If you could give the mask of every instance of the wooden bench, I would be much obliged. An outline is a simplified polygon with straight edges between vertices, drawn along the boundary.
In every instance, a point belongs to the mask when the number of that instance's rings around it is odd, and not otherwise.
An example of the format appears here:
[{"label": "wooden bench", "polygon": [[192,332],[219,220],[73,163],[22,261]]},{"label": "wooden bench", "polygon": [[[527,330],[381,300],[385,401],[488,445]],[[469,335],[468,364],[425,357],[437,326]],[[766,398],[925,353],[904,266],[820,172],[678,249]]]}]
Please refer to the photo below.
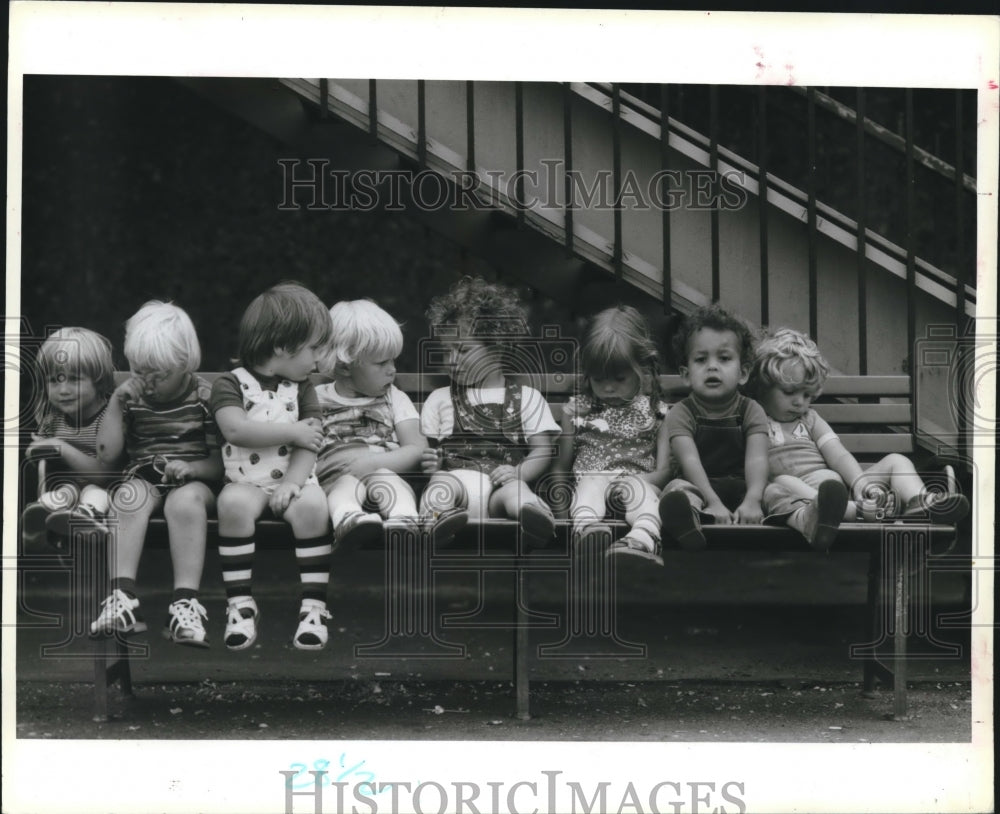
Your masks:
[{"label": "wooden bench", "polygon": [[[473,523],[444,551],[435,551],[427,537],[392,531],[394,538],[386,540],[386,590],[396,598],[386,606],[418,617],[386,619],[384,640],[357,648],[357,658],[377,658],[406,648],[415,638],[436,645],[433,626],[437,614],[431,590],[435,573],[459,570],[513,574],[515,590],[511,616],[516,716],[530,717],[529,663],[532,624],[528,580],[534,574],[557,572],[570,575],[570,590],[581,589],[586,596],[581,602],[569,601],[565,628],[576,631],[586,626],[580,617],[614,619],[616,608],[600,606],[614,592],[584,591],[569,544],[569,521],[559,519],[556,539],[546,548],[529,552],[521,546],[518,524],[507,519]],[[906,650],[909,572],[930,554],[950,551],[958,535],[954,526],[909,522],[905,523],[844,523],[830,552],[864,552],[869,555],[865,643],[851,646],[851,658],[863,661],[863,692],[871,694],[879,681],[893,686],[895,719],[907,717]],[[815,409],[835,428],[847,448],[863,463],[891,453],[915,454],[909,378],[904,376],[831,376]],[[763,526],[705,526],[708,558],[722,551],[809,552],[806,541],[789,527]],[[131,693],[128,636],[95,638],[95,720],[106,720],[109,686],[118,681],[125,696]],[[544,393],[557,420],[573,386],[573,377],[559,374],[517,377]],[[419,405],[433,389],[448,383],[445,374],[400,374],[395,383]],[[264,519],[258,525],[258,540],[261,547],[287,546],[287,525]],[[88,569],[91,575],[75,574],[74,586],[96,579],[94,556],[83,554],[85,544],[71,540],[73,569]],[[676,402],[687,392],[679,376],[662,376],[661,385],[667,401]],[[150,546],[166,546],[165,522],[154,517],[146,544]],[[877,647],[892,638],[894,671],[878,660]],[[616,631],[606,626],[587,634],[615,642]],[[564,646],[569,640],[542,647],[542,653]],[[208,545],[214,544],[215,520],[211,520]],[[664,556],[668,557],[674,541],[664,539]],[[611,520],[612,529],[623,530],[620,522]],[[201,373],[210,382],[219,373]],[[545,495],[550,479],[539,490]],[[395,567],[405,557],[406,568]]]}]

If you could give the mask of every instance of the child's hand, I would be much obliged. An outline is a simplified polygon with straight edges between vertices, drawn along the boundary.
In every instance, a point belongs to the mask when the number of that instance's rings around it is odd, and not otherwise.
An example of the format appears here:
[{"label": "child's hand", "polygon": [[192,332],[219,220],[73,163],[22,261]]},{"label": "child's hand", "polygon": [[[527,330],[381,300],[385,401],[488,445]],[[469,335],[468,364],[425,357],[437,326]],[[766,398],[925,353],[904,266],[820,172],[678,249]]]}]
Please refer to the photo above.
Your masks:
[{"label": "child's hand", "polygon": [[164,467],[163,483],[184,483],[194,477],[194,471],[189,461],[173,459],[168,461]]},{"label": "child's hand", "polygon": [[315,419],[305,419],[296,422],[292,427],[292,432],[293,438],[292,442],[295,446],[315,452],[318,452],[324,440],[324,435],[319,421]]},{"label": "child's hand", "polygon": [[762,509],[759,501],[748,500],[744,500],[737,508],[734,513],[734,519],[737,524],[750,525],[759,525],[763,519]]},{"label": "child's hand", "polygon": [[145,383],[139,377],[131,376],[120,384],[115,390],[113,395],[121,402],[134,401],[141,400],[145,392]]},{"label": "child's hand", "polygon": [[733,516],[721,501],[715,501],[707,504],[701,511],[712,516],[716,525],[729,525],[733,524]]},{"label": "child's hand", "polygon": [[423,472],[428,473],[433,473],[441,470],[441,462],[437,450],[433,448],[425,448],[422,453],[420,464]]},{"label": "child's hand", "polygon": [[276,517],[281,517],[292,501],[297,498],[300,492],[300,487],[292,483],[281,483],[271,495],[269,501],[269,506],[271,510]]},{"label": "child's hand", "polygon": [[495,488],[499,488],[510,482],[518,479],[518,475],[516,469],[510,465],[499,465],[489,475],[491,482]]}]

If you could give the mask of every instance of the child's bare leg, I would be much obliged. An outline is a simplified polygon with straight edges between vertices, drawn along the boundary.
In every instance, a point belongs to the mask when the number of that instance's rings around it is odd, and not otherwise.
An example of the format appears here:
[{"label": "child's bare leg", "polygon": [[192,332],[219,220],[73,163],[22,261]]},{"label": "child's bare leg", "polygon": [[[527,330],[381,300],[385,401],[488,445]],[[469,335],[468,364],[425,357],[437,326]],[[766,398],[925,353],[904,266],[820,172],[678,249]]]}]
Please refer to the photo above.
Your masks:
[{"label": "child's bare leg", "polygon": [[859,481],[863,488],[871,484],[889,488],[896,492],[903,506],[918,497],[924,490],[924,484],[911,461],[903,455],[897,454],[889,454],[865,471]]},{"label": "child's bare leg", "polygon": [[349,514],[362,512],[362,505],[365,494],[365,487],[359,479],[349,474],[342,474],[333,484],[326,494],[330,518],[334,529],[341,525],[345,517]]},{"label": "child's bare leg", "polygon": [[574,494],[570,511],[570,515],[573,525],[574,531],[578,532],[588,525],[600,522],[606,516],[606,491],[614,476],[602,473],[598,474],[586,474],[579,477]]},{"label": "child's bare leg", "polygon": [[246,483],[228,483],[219,494],[217,508],[219,536],[230,538],[249,538],[254,535],[256,523],[267,505],[268,496],[264,490],[254,485]]},{"label": "child's bare leg", "polygon": [[377,505],[380,512],[386,518],[414,517],[418,515],[414,491],[407,482],[396,473],[386,469],[378,469],[366,478],[366,482],[369,499]]},{"label": "child's bare leg", "polygon": [[199,481],[192,481],[176,487],[165,499],[164,514],[167,523],[171,555],[174,571],[174,587],[198,591],[203,570],[206,544],[208,511],[215,507],[215,498],[208,485]]},{"label": "child's bare leg", "polygon": [[149,520],[152,515],[162,504],[163,498],[153,492],[149,483],[140,478],[133,478],[117,489],[112,500],[112,504],[117,520],[117,532],[112,538],[112,554],[109,558],[109,570],[112,578],[125,578],[134,582],[144,545]]},{"label": "child's bare leg", "polygon": [[[475,497],[482,486],[479,472],[459,471],[435,472],[422,492],[419,511],[420,522],[431,535],[437,547],[446,546],[467,523],[470,515],[470,495]],[[481,511],[481,501],[477,498],[475,504],[477,511]],[[462,478],[463,474],[471,477]]]},{"label": "child's bare leg", "polygon": [[208,641],[204,625],[207,620],[207,613],[197,598],[205,557],[208,512],[215,507],[215,496],[205,482],[191,481],[175,488],[164,500],[164,514],[167,524],[174,575],[174,588],[166,625],[163,631],[165,637],[178,644],[207,647]]},{"label": "child's bare leg", "polygon": [[142,617],[136,593],[135,579],[144,544],[149,518],[162,502],[162,498],[153,492],[149,483],[140,478],[133,478],[118,488],[112,499],[112,504],[117,520],[117,527],[109,538],[108,568],[111,579],[111,594],[103,601],[101,613],[91,625],[91,633],[140,632],[147,630],[147,626]]},{"label": "child's bare leg", "polygon": [[660,538],[660,521],[658,513],[658,496],[656,490],[647,482],[637,476],[625,476],[615,480],[609,490],[609,501],[620,502],[624,511],[625,519],[631,530],[626,536],[642,542],[651,552]]},{"label": "child's bare leg", "polygon": [[513,480],[495,489],[490,496],[488,505],[490,516],[505,516],[520,520],[526,544],[533,547],[546,545],[554,532],[554,518],[550,508],[536,495],[528,484],[520,480]]},{"label": "child's bare leg", "polygon": [[355,476],[345,473],[335,480],[326,495],[329,515],[332,522],[334,538],[339,551],[344,552],[360,548],[377,541],[383,534],[382,518],[379,514],[368,512],[364,510],[367,488],[364,482]]},{"label": "child's bare leg", "polygon": [[321,488],[313,483],[303,486],[297,498],[291,502],[284,514],[284,518],[292,528],[293,534],[296,539],[305,539],[323,536],[329,534],[330,522],[327,510],[328,502]]},{"label": "child's bare leg", "polygon": [[493,488],[488,476],[475,470],[452,470],[435,473],[431,478],[421,497],[421,515],[439,513],[455,508],[464,508],[468,513],[469,517],[479,522],[488,517],[488,500]]}]

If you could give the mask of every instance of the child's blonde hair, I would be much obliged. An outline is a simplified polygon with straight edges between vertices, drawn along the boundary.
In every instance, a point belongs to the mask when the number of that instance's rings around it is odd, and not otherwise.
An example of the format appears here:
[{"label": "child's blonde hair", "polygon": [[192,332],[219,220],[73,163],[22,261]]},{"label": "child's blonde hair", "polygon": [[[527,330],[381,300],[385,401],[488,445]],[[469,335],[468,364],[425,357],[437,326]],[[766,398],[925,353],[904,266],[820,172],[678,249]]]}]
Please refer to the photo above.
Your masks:
[{"label": "child's blonde hair", "polygon": [[780,328],[764,338],[756,348],[755,358],[746,390],[757,397],[770,387],[786,385],[797,380],[790,377],[786,371],[793,365],[801,366],[803,376],[802,384],[818,395],[821,391],[830,370],[829,366],[816,345],[807,335],[791,328]]},{"label": "child's blonde hair", "polygon": [[175,305],[156,300],[146,302],[127,322],[124,349],[124,353],[132,368],[151,370],[175,370],[182,369],[186,372],[192,372],[198,369],[201,359],[200,347],[194,326],[185,311]]},{"label": "child's blonde hair", "polygon": [[[55,331],[46,339],[39,350],[36,360],[37,370],[43,380],[59,375],[72,375],[91,379],[98,394],[108,396],[114,389],[114,370],[111,342],[103,336],[86,328],[66,327]],[[41,396],[36,411],[36,418],[39,422],[50,410],[47,387],[40,387]]]},{"label": "child's blonde hair", "polygon": [[395,359],[402,352],[403,338],[399,323],[387,312],[370,299],[337,302],[330,310],[331,333],[328,351],[319,362],[321,373],[332,374],[336,363],[350,364],[360,359]]},{"label": "child's blonde hair", "polygon": [[645,320],[635,307],[619,305],[600,312],[592,318],[586,330],[580,353],[580,362],[585,381],[589,388],[591,377],[606,378],[627,370],[634,371],[657,404],[659,400],[659,353]]}]

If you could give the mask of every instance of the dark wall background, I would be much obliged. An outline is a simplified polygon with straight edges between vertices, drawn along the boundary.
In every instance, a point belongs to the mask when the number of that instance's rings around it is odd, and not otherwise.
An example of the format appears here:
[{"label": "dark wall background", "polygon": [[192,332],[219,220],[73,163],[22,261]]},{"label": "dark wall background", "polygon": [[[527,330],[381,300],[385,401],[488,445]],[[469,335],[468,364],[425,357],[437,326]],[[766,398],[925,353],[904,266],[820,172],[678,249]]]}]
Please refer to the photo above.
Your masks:
[{"label": "dark wall background", "polygon": [[[252,297],[278,281],[292,278],[311,288],[328,306],[340,299],[371,297],[404,324],[405,346],[400,369],[416,369],[416,341],[427,332],[423,314],[429,298],[466,273],[498,278],[494,269],[399,213],[278,211],[283,192],[280,159],[296,157],[282,144],[167,78],[26,76],[24,114],[22,281],[21,311],[36,338],[58,325],[81,325],[105,334],[116,347],[116,362],[126,367],[120,352],[126,319],[150,298],[173,300],[191,315],[202,343],[204,369],[225,369],[235,351],[237,323]],[[567,322],[569,316],[524,288],[537,322]]]}]

